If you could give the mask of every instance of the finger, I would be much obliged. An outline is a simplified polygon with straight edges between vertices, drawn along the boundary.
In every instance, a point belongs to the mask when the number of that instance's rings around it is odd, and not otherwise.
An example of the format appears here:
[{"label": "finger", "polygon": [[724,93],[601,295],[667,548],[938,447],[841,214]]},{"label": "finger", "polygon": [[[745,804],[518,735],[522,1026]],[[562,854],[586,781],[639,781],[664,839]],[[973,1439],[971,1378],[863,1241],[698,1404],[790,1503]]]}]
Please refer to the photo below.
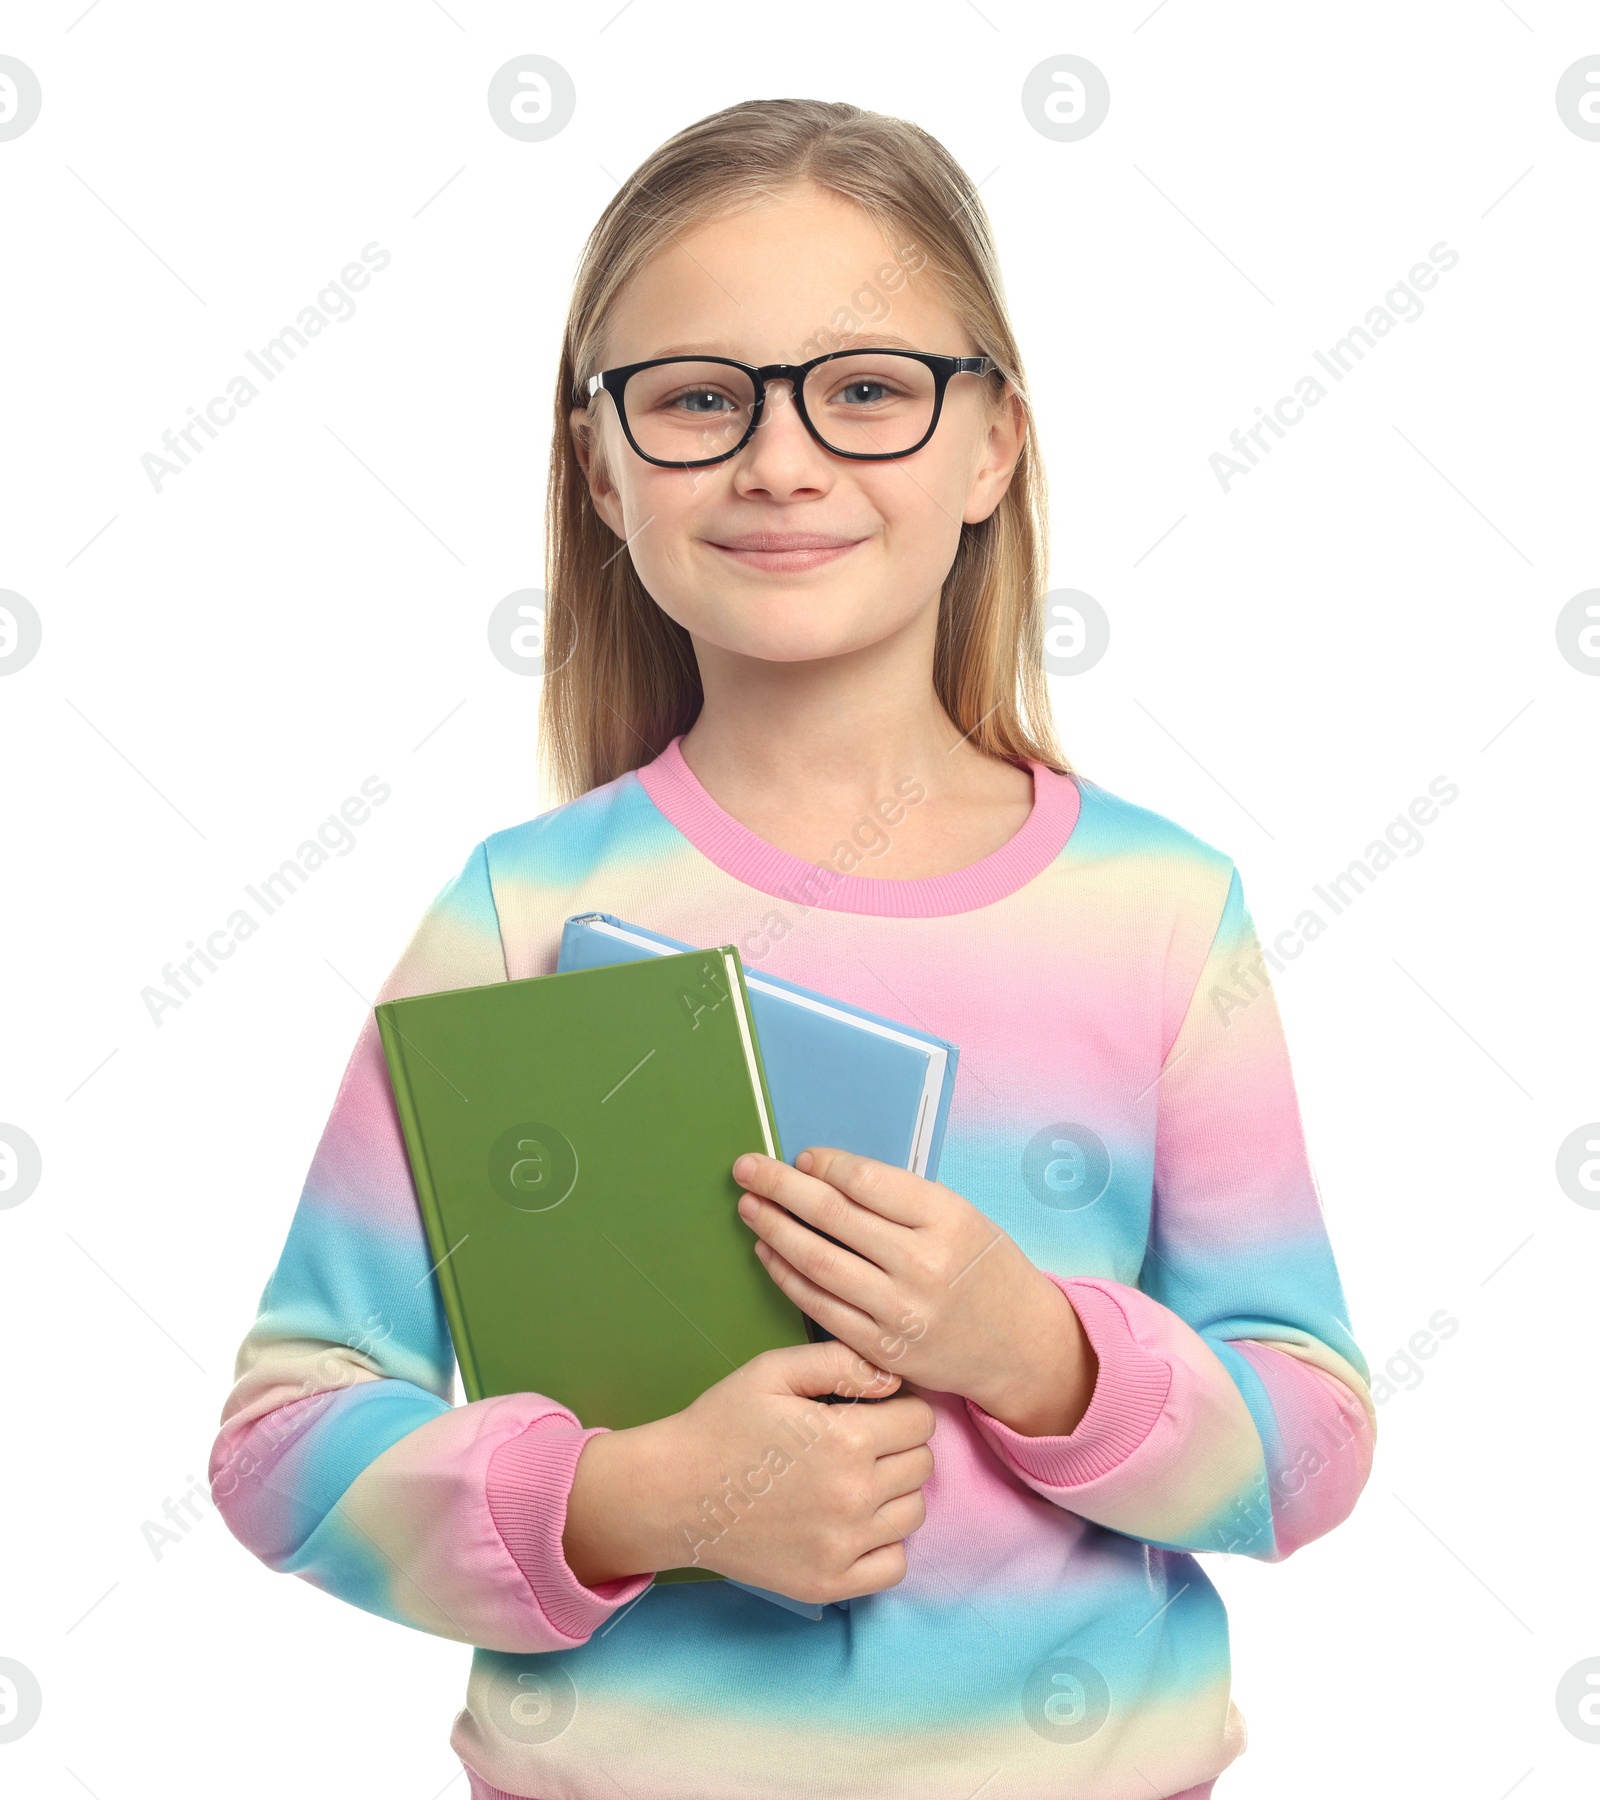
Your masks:
[{"label": "finger", "polygon": [[873,1433],[874,1447],[879,1457],[924,1446],[935,1433],[937,1417],[933,1407],[919,1395],[898,1393],[867,1408],[865,1416]]},{"label": "finger", "polygon": [[874,1520],[877,1527],[883,1533],[882,1542],[889,1543],[901,1540],[917,1529],[925,1520],[925,1502],[922,1493],[918,1491],[890,1499],[875,1509]]},{"label": "finger", "polygon": [[866,1553],[855,1561],[841,1580],[841,1596],[855,1597],[883,1591],[894,1586],[904,1579],[907,1569],[906,1555],[902,1543],[896,1541]]},{"label": "finger", "polygon": [[875,1468],[873,1493],[876,1504],[881,1506],[891,1500],[919,1491],[932,1475],[934,1464],[932,1452],[925,1445],[878,1459]]},{"label": "finger", "polygon": [[[838,1394],[847,1398],[874,1397],[893,1391],[901,1382],[898,1374],[882,1370],[841,1340],[782,1347],[761,1353],[751,1361],[766,1391],[810,1398],[824,1394]],[[875,1404],[866,1408],[869,1417],[879,1409]]]},{"label": "finger", "polygon": [[[791,1217],[783,1207],[756,1197],[753,1209],[742,1203],[740,1212],[753,1211],[746,1221],[758,1235],[757,1255],[784,1291],[807,1311],[812,1298],[819,1304],[846,1303],[872,1330],[876,1309],[893,1310],[894,1291],[888,1277],[878,1265],[830,1242]],[[830,1321],[813,1312],[818,1321],[833,1328]]]},{"label": "finger", "polygon": [[796,1159],[797,1167],[871,1213],[908,1228],[931,1224],[937,1211],[939,1196],[954,1197],[939,1185],[909,1171],[861,1155],[825,1146],[812,1146]]},{"label": "finger", "polygon": [[876,1261],[893,1249],[899,1230],[893,1221],[851,1199],[827,1182],[773,1158],[749,1152],[733,1165],[734,1175],[747,1189],[778,1204],[794,1216]]},{"label": "finger", "polygon": [[[893,1372],[893,1365],[904,1353],[905,1337],[885,1329],[869,1314],[815,1285],[764,1243],[757,1242],[756,1253],[778,1286],[806,1313],[834,1337],[854,1350],[861,1366],[883,1374]],[[870,1390],[870,1397],[881,1397],[882,1381]]]}]

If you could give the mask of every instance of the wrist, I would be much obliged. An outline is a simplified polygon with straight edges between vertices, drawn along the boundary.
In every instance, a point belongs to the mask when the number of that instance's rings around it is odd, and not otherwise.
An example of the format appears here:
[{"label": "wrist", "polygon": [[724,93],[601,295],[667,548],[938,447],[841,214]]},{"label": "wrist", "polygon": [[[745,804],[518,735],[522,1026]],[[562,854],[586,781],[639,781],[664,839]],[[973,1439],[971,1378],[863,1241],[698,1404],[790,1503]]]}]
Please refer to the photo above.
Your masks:
[{"label": "wrist", "polygon": [[1078,1427],[1091,1402],[1098,1374],[1098,1359],[1074,1307],[1058,1286],[1041,1272],[1035,1292],[1035,1305],[1028,1309],[1018,1337],[1027,1347],[1025,1359],[1007,1375],[999,1378],[981,1394],[967,1396],[998,1422],[1023,1435],[1035,1437],[1068,1435]]},{"label": "wrist", "polygon": [[668,1529],[654,1514],[654,1504],[663,1489],[658,1470],[662,1420],[642,1426],[598,1433],[585,1444],[574,1471],[562,1541],[562,1551],[575,1577],[588,1588],[673,1566]]}]

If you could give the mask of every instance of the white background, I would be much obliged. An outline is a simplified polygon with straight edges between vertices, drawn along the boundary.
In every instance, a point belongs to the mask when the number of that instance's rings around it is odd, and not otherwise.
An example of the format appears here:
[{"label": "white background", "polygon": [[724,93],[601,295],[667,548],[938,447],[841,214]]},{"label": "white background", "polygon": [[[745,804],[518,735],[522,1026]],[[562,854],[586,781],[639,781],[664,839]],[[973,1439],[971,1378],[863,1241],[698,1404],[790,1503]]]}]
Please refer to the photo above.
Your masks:
[{"label": "white background", "polygon": [[[0,688],[5,843],[0,1114],[41,1146],[40,1188],[0,1217],[0,1343],[8,1365],[0,1648],[43,1683],[41,1722],[0,1754],[8,1794],[464,1797],[448,1738],[470,1652],[369,1616],[254,1562],[210,1509],[157,1561],[141,1528],[204,1472],[224,1395],[365,1007],[423,909],[480,837],[543,810],[533,757],[539,686],[492,659],[484,624],[502,595],[542,581],[541,510],[558,339],[579,244],[626,171],[685,122],[753,95],[843,98],[923,123],[980,182],[998,237],[1051,478],[1054,586],[1088,590],[1111,617],[1110,653],[1052,691],[1074,765],[1234,855],[1263,937],[1275,932],[1441,774],[1461,796],[1278,982],[1315,1167],[1356,1333],[1376,1376],[1441,1307],[1460,1325],[1383,1403],[1376,1471],[1351,1520],[1281,1565],[1207,1559],[1231,1610],[1236,1695],[1252,1733],[1218,1800],[1414,1793],[1533,1800],[1595,1792],[1600,1756],[1557,1718],[1560,1676],[1599,1651],[1592,1326],[1600,1218],[1557,1184],[1557,1146],[1600,1113],[1595,1052],[1595,680],[1557,654],[1555,615],[1596,573],[1596,224],[1600,147],[1564,127],[1553,98],[1561,71],[1600,48],[1600,12],[1575,0],[1263,3],[901,4],[765,12],[749,5],[191,4],[10,4],[0,40],[43,84],[39,122],[0,148],[4,329],[0,581],[38,609],[44,647]],[[394,791],[337,857],[158,1028],[139,996],[372,774]],[[374,239],[393,254],[348,321],[327,331],[158,494],[140,464]],[[1224,493],[1207,463],[1442,240],[1460,264],[1249,476]],[[484,99],[494,70],[529,51],[560,61],[578,86],[573,123],[541,144],[498,130]],[[1024,76],[1064,51],[1092,59],[1111,84],[1109,118],[1082,142],[1051,142],[1022,113]]]}]

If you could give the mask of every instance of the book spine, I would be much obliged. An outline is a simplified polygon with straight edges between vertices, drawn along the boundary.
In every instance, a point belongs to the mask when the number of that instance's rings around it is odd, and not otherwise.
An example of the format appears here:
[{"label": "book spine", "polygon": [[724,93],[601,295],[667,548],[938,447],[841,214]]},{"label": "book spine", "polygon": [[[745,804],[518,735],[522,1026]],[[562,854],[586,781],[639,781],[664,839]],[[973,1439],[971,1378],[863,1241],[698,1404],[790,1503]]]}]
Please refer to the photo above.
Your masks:
[{"label": "book spine", "polygon": [[778,1129],[776,1116],[761,1054],[759,1034],[756,1029],[741,957],[735,946],[723,946],[723,952],[736,977],[738,998],[749,1035],[757,1078],[756,1100],[765,1117],[779,1161],[787,1160]]},{"label": "book spine", "polygon": [[927,1179],[936,1181],[954,1089],[959,1059],[959,1047],[951,1043],[946,1050],[946,1066],[939,1099],[925,1173]]},{"label": "book spine", "polygon": [[433,1263],[462,1378],[463,1390],[469,1402],[484,1397],[450,1256],[451,1247],[448,1241],[412,1098],[409,1073],[404,1054],[404,1038],[391,1009],[392,1001],[374,1009],[410,1163],[414,1188]]}]

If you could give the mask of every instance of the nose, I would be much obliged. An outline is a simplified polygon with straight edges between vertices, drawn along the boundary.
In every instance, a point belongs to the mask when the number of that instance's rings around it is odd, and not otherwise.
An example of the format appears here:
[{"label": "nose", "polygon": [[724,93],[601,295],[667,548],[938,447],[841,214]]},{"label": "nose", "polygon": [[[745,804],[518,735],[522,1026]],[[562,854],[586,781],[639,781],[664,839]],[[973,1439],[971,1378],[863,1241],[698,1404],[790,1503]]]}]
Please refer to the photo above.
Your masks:
[{"label": "nose", "polygon": [[767,382],[762,417],[750,440],[733,460],[735,484],[743,490],[758,489],[781,495],[800,489],[821,489],[828,485],[832,478],[831,459],[811,435],[795,404],[793,383],[784,377]]}]

